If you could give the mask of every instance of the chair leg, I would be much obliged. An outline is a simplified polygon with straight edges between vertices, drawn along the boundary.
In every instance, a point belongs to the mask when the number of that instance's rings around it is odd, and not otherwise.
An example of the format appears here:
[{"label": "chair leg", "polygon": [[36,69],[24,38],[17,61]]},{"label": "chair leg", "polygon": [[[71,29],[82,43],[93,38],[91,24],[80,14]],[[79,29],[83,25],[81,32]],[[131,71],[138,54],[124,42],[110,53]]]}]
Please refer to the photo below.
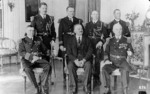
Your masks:
[{"label": "chair leg", "polygon": [[94,82],[94,78],[92,74],[91,81],[91,94],[93,94]]},{"label": "chair leg", "polygon": [[114,90],[118,89],[117,88],[117,76],[114,76]]},{"label": "chair leg", "polygon": [[69,76],[70,75],[66,74],[66,91],[67,93],[65,94],[69,94]]},{"label": "chair leg", "polygon": [[9,57],[10,67],[11,65],[11,56],[9,56]]},{"label": "chair leg", "polygon": [[0,66],[1,71],[0,69],[2,75],[3,71],[3,60],[1,55],[0,60],[1,58],[0,63],[1,68]]},{"label": "chair leg", "polygon": [[24,94],[26,94],[26,76],[24,76]]},{"label": "chair leg", "polygon": [[51,81],[51,76],[49,76],[48,81],[48,94],[49,94],[51,90],[50,91]]}]

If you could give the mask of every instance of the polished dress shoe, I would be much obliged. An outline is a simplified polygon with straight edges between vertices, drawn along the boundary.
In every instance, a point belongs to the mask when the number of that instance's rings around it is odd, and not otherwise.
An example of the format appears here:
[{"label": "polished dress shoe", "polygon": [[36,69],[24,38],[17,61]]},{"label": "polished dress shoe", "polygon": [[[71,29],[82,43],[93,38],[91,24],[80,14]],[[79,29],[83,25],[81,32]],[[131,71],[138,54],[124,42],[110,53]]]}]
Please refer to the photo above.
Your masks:
[{"label": "polished dress shoe", "polygon": [[39,88],[36,88],[35,93],[36,94],[40,94],[40,92]]},{"label": "polished dress shoe", "polygon": [[72,94],[77,94],[77,91],[76,90],[72,90],[71,93]]},{"label": "polished dress shoe", "polygon": [[77,88],[72,87],[71,89],[70,87],[71,91],[70,89],[71,93],[72,94],[77,94]]},{"label": "polished dress shoe", "polygon": [[43,93],[41,94],[48,94],[49,93],[48,86],[42,86],[42,91]]},{"label": "polished dress shoe", "polygon": [[83,89],[86,94],[91,94],[91,92],[90,87],[89,89],[86,85]]},{"label": "polished dress shoe", "polygon": [[110,88],[106,87],[105,86],[105,91],[107,91],[103,94],[111,94],[111,92]]}]

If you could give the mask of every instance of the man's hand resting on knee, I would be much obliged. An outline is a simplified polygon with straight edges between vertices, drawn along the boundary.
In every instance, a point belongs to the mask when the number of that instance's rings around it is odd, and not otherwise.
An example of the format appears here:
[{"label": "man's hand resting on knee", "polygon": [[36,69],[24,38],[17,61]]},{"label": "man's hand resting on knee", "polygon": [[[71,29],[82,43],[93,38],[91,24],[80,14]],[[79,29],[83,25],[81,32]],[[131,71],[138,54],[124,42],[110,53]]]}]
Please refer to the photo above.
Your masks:
[{"label": "man's hand resting on knee", "polygon": [[83,66],[86,60],[84,59],[80,60],[80,62],[77,58],[74,62],[76,66],[80,67],[84,67]]}]

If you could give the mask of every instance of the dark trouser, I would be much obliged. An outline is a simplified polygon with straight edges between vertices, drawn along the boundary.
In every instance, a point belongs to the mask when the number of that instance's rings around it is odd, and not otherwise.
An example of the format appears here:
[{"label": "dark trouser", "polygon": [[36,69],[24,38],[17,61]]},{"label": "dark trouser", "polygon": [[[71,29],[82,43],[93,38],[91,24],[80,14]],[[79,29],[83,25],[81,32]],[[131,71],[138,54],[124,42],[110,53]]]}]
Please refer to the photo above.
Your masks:
[{"label": "dark trouser", "polygon": [[109,89],[110,87],[110,76],[113,71],[118,68],[119,68],[119,69],[121,73],[121,80],[123,87],[123,88],[127,88],[129,83],[129,71],[131,71],[131,67],[130,66],[126,60],[127,59],[122,59],[124,60],[112,60],[112,63],[114,64],[108,64],[103,67],[102,72],[103,76],[105,81],[104,80],[105,84],[104,86],[108,87]]},{"label": "dark trouser", "polygon": [[95,57],[96,55],[95,60],[95,70],[94,79],[96,80],[100,80],[100,63],[103,59],[104,55],[103,51],[103,47],[100,48],[102,49],[96,49]]},{"label": "dark trouser", "polygon": [[65,66],[65,57],[66,51],[63,51],[59,50],[59,52],[58,56],[63,58],[63,75],[64,81],[66,79],[66,75],[64,70]]},{"label": "dark trouser", "polygon": [[[77,80],[78,82],[77,72],[76,72],[78,67],[76,66],[74,62],[69,62],[68,66],[69,74],[71,89],[75,90],[73,89],[77,89]],[[91,62],[87,61],[87,63],[86,61],[83,67],[84,69],[84,86],[88,88],[89,90],[91,85],[91,83],[90,85],[91,79],[91,73],[92,69]]]},{"label": "dark trouser", "polygon": [[30,81],[32,82],[36,89],[38,86],[33,70],[35,68],[43,68],[43,72],[41,74],[41,81],[43,86],[46,86],[48,81],[49,75],[50,77],[51,69],[51,65],[50,65],[48,61],[47,63],[47,61],[42,59],[40,60],[35,61],[33,64],[29,61],[25,59],[22,59],[22,63],[23,63],[24,70]]},{"label": "dark trouser", "polygon": [[50,44],[51,40],[52,40],[50,36],[44,35],[46,36],[40,36],[42,39],[45,46],[49,49],[51,49],[51,45]]}]

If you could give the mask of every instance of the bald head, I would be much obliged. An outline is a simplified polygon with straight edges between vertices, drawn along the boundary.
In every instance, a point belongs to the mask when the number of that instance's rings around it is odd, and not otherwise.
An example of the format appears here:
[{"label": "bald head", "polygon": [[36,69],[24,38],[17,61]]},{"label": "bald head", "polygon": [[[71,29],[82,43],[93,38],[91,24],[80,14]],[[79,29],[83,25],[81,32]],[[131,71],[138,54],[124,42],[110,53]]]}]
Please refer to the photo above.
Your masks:
[{"label": "bald head", "polygon": [[80,24],[76,24],[75,26],[74,24],[74,31],[76,35],[81,36],[82,36],[83,32],[82,26]]},{"label": "bald head", "polygon": [[118,23],[116,24],[114,24],[113,27],[113,31],[116,37],[117,36],[121,36],[122,34],[122,26]]},{"label": "bald head", "polygon": [[93,21],[94,20],[98,20],[99,15],[97,11],[92,11],[91,16]]}]

